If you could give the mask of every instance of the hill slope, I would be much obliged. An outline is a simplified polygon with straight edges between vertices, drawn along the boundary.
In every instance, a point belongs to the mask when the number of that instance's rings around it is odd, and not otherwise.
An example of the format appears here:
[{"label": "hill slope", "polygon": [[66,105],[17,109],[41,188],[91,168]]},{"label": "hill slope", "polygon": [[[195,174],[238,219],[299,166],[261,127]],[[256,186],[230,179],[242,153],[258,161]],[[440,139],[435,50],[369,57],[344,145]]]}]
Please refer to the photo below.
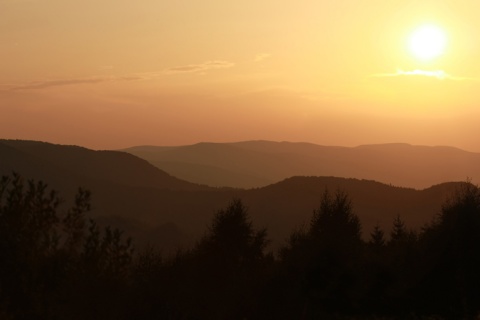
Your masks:
[{"label": "hill slope", "polygon": [[399,213],[409,227],[418,227],[427,222],[439,211],[444,200],[459,183],[448,183],[421,190],[396,187],[372,181],[330,177],[293,177],[265,187],[247,190],[239,189],[216,189],[184,182],[168,175],[144,161],[133,156],[119,152],[95,151],[77,147],[55,145],[29,141],[12,141],[0,140],[0,174],[10,174],[13,169],[27,178],[41,179],[60,192],[64,198],[71,199],[77,187],[82,185],[93,192],[93,210],[89,215],[104,224],[109,224],[122,228],[139,243],[152,242],[167,251],[177,247],[188,245],[203,235],[214,213],[225,206],[234,198],[240,198],[248,207],[255,225],[266,227],[272,241],[271,248],[276,249],[283,244],[293,229],[308,222],[314,209],[319,205],[321,195],[327,187],[332,191],[339,189],[346,191],[352,198],[354,209],[361,219],[365,238],[377,222],[388,231],[394,218]]},{"label": "hill slope", "polygon": [[125,150],[146,160],[175,176],[188,181],[214,186],[223,186],[248,188],[265,186],[293,176],[332,176],[373,180],[395,185],[420,189],[448,181],[464,181],[470,177],[474,183],[480,181],[480,154],[449,147],[438,147],[416,146],[405,144],[366,145],[353,148],[323,146],[306,143],[274,142],[265,141],[249,141],[234,143],[201,143],[193,145],[173,147],[157,147],[149,146],[129,148]]},{"label": "hill slope", "polygon": [[10,173],[13,169],[25,175],[31,176],[37,179],[47,179],[51,181],[74,179],[77,183],[84,182],[88,183],[101,182],[106,182],[133,187],[149,187],[162,189],[195,190],[205,189],[206,187],[180,180],[155,167],[146,161],[125,152],[111,151],[95,151],[76,146],[55,145],[43,142],[15,140],[0,140],[0,174]]},{"label": "hill slope", "polygon": [[[172,241],[176,244],[183,242],[186,237],[177,226],[164,219],[152,226],[144,223],[143,217],[149,216],[148,222],[152,220],[151,216],[158,214],[161,203],[157,197],[159,193],[177,191],[192,192],[211,189],[207,187],[180,180],[160,170],[144,160],[123,152],[113,151],[95,151],[76,146],[55,145],[48,143],[33,141],[11,140],[0,140],[0,175],[9,175],[13,172],[19,173],[26,179],[44,180],[51,188],[60,192],[61,197],[65,200],[64,207],[71,205],[78,187],[82,187],[91,191],[93,196],[93,209],[90,215],[102,224],[120,227],[140,241],[165,242],[168,246]],[[165,235],[156,233],[157,229],[170,236],[168,241],[164,241]]]}]

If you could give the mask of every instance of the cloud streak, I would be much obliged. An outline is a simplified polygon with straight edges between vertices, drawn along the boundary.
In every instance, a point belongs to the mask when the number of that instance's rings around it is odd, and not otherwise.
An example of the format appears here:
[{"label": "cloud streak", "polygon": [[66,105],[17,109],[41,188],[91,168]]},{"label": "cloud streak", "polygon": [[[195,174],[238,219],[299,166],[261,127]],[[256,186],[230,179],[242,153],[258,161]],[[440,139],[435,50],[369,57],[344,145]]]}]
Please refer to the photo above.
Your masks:
[{"label": "cloud streak", "polygon": [[234,67],[235,63],[227,61],[216,60],[214,61],[209,61],[199,64],[194,64],[169,68],[159,72],[145,72],[122,76],[95,76],[78,78],[62,79],[51,79],[39,81],[35,81],[17,84],[0,84],[0,92],[9,92],[46,89],[54,87],[68,86],[90,84],[97,84],[109,82],[137,81],[142,80],[149,80],[158,78],[162,76],[174,74],[202,73],[209,70],[220,69],[225,69]]},{"label": "cloud streak", "polygon": [[199,64],[193,64],[181,66],[172,67],[164,70],[164,73],[169,74],[177,74],[196,73],[205,72],[209,70],[218,69],[225,69],[234,67],[235,63],[227,61],[216,60],[214,61],[209,61]]},{"label": "cloud streak", "polygon": [[134,81],[144,79],[140,76],[133,75],[131,76],[115,76],[95,77],[83,78],[63,79],[51,80],[28,82],[28,83],[12,85],[3,85],[1,91],[12,91],[35,90],[44,89],[54,87],[75,85],[82,84],[94,84],[107,82],[120,81]]},{"label": "cloud streak", "polygon": [[442,70],[423,70],[417,69],[409,71],[405,71],[400,69],[398,69],[396,73],[385,73],[375,74],[370,77],[376,78],[393,77],[419,76],[424,77],[435,78],[439,80],[450,80],[457,81],[472,80],[476,79],[470,78],[453,76],[449,74]]}]

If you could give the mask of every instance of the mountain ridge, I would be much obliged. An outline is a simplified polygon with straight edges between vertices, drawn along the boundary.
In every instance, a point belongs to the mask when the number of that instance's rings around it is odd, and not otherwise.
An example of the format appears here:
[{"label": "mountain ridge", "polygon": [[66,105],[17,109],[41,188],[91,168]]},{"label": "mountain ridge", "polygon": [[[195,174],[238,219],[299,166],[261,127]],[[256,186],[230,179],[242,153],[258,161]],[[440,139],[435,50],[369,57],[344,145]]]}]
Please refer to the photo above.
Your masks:
[{"label": "mountain ridge", "polygon": [[[82,177],[110,181],[117,183],[127,183],[128,185],[145,186],[160,188],[164,187],[188,189],[206,188],[205,187],[192,183],[182,181],[154,166],[145,160],[124,152],[117,151],[103,150],[97,151],[78,146],[68,145],[60,145],[43,142],[23,140],[0,140],[0,145],[8,147],[19,152],[26,158],[38,159],[35,163],[42,163],[43,166],[49,166],[48,170],[58,170],[73,174],[82,180]],[[5,163],[5,157],[2,166],[3,172],[7,166],[19,168],[19,171],[28,171],[28,168],[22,168],[16,163]],[[127,167],[131,170],[122,170],[122,167]],[[75,171],[71,169],[72,165],[76,167]],[[131,172],[132,167],[137,169]],[[3,158],[7,155],[2,154]]]},{"label": "mountain ridge", "polygon": [[[292,176],[326,176],[349,177],[379,181],[384,183],[420,189],[446,181],[463,181],[469,178],[473,181],[480,181],[480,154],[448,146],[423,146],[404,143],[370,144],[353,147],[325,146],[302,142],[277,142],[261,140],[226,143],[200,143],[182,146],[157,147],[153,146],[144,147],[140,146],[122,150],[143,158],[173,175],[188,181],[219,187],[223,186],[243,188],[251,188],[265,186]],[[237,184],[231,184],[237,176]]]},{"label": "mountain ridge", "polygon": [[320,202],[322,193],[327,189],[334,193],[337,189],[345,191],[351,198],[353,206],[362,223],[364,237],[368,237],[369,233],[377,224],[388,231],[395,216],[400,215],[408,227],[418,228],[427,223],[439,212],[442,204],[461,183],[455,182],[440,184],[419,190],[391,185],[368,179],[364,179],[329,176],[293,176],[266,186],[248,189],[232,188],[214,188],[185,182],[166,174],[146,161],[122,152],[99,151],[45,143],[0,140],[0,175],[9,175],[14,170],[27,179],[43,180],[68,199],[72,199],[78,186],[91,190],[93,210],[88,215],[105,225],[113,225],[123,229],[140,243],[154,243],[167,251],[190,245],[204,234],[215,212],[223,208],[234,198],[242,199],[249,211],[255,225],[266,227],[272,242],[271,249],[277,249],[285,242],[292,230],[307,223]]}]

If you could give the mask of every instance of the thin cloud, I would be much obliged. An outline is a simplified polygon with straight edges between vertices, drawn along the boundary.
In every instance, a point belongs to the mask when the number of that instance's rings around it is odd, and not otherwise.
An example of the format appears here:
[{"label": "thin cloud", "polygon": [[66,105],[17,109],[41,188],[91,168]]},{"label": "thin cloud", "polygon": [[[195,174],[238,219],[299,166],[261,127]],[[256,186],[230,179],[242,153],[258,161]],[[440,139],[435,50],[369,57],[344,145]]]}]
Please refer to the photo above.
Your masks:
[{"label": "thin cloud", "polygon": [[74,85],[83,84],[93,84],[106,82],[117,81],[132,81],[144,79],[142,77],[134,75],[131,76],[105,77],[76,78],[72,79],[48,80],[31,82],[28,83],[12,85],[4,85],[3,91],[17,91],[28,90],[43,89],[53,87]]},{"label": "thin cloud", "polygon": [[63,86],[79,84],[83,84],[96,83],[103,82],[103,79],[68,79],[64,80],[50,80],[38,82],[33,82],[25,84],[17,85],[10,88],[10,90],[15,91],[23,90],[40,89],[59,86]]},{"label": "thin cloud", "polygon": [[254,62],[260,62],[265,60],[271,57],[272,55],[268,53],[260,53],[262,54],[257,54],[255,57]]},{"label": "thin cloud", "polygon": [[423,70],[417,69],[409,71],[405,71],[400,69],[395,73],[387,73],[375,74],[371,76],[375,78],[390,77],[414,76],[416,76],[435,78],[441,80],[451,80],[455,81],[474,80],[473,78],[459,77],[451,75],[442,70],[432,70],[434,71],[427,70]]},{"label": "thin cloud", "polygon": [[233,67],[235,64],[231,62],[218,60],[216,61],[209,61],[199,64],[194,64],[169,68],[164,71],[165,73],[170,74],[195,73],[204,72],[209,70],[216,69],[224,69]]},{"label": "thin cloud", "polygon": [[[150,80],[158,78],[165,74],[190,73],[204,72],[208,70],[230,68],[234,66],[234,63],[226,61],[208,61],[201,64],[174,67],[167,69],[162,72],[146,72],[120,76],[96,76],[81,78],[59,79],[36,81],[18,84],[0,84],[0,92],[8,92],[30,90],[39,90],[53,87],[68,86],[86,84],[96,84],[110,82],[137,81],[142,80]],[[110,68],[107,65],[105,69]]]}]

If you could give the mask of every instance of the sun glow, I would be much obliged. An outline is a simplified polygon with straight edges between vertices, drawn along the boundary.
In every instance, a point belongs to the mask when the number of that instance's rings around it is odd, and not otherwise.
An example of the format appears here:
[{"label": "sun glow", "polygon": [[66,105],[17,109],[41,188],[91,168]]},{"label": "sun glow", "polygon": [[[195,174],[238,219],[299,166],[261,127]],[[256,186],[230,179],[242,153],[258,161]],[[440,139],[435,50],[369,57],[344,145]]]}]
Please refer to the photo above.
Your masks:
[{"label": "sun glow", "polygon": [[447,39],[443,30],[436,26],[432,25],[424,25],[414,30],[409,39],[409,48],[412,54],[418,59],[426,61],[431,60],[443,54],[446,46]]}]

